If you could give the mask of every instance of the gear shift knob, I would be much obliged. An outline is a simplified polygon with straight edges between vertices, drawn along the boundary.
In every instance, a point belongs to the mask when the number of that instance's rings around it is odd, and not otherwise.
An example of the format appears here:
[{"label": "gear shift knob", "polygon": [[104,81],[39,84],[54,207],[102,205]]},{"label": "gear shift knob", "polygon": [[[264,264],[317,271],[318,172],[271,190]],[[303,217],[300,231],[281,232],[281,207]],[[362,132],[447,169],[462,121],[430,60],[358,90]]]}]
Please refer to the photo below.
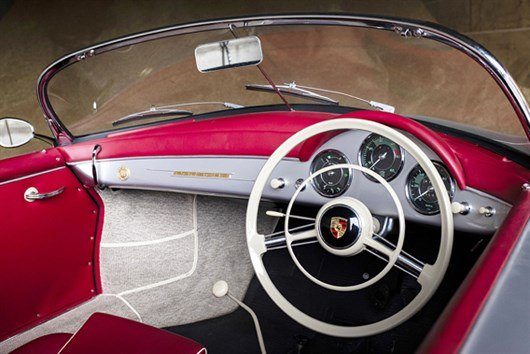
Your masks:
[{"label": "gear shift knob", "polygon": [[218,280],[214,285],[212,289],[213,295],[219,298],[223,297],[226,295],[227,295],[229,287],[228,286],[227,282],[223,280]]}]

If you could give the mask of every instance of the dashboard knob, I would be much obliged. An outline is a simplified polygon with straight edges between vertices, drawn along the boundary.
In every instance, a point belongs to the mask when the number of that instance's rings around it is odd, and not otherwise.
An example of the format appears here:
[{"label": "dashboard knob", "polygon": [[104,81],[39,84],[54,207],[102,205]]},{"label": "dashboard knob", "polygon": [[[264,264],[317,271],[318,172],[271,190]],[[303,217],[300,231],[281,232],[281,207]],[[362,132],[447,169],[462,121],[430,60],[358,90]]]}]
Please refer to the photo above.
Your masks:
[{"label": "dashboard knob", "polygon": [[453,202],[451,205],[451,207],[453,214],[458,214],[467,215],[470,211],[471,209],[470,205],[466,202],[458,203],[460,202]]},{"label": "dashboard knob", "polygon": [[478,212],[486,217],[490,217],[494,215],[495,213],[495,209],[490,206],[485,206],[487,207],[480,207]]},{"label": "dashboard knob", "polygon": [[281,189],[285,187],[286,183],[284,179],[282,178],[275,178],[271,180],[270,183],[271,188],[276,189]]}]

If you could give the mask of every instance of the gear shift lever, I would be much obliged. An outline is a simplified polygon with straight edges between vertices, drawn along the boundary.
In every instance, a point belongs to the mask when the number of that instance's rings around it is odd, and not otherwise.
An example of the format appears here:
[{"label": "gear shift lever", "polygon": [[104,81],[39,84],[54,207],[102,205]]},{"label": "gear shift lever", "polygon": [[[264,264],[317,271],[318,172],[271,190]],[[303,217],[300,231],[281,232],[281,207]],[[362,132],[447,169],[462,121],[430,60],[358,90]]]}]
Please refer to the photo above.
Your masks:
[{"label": "gear shift lever", "polygon": [[262,334],[258,319],[255,313],[252,309],[236,298],[229,293],[229,287],[227,282],[223,280],[218,280],[214,285],[212,289],[213,294],[218,298],[222,297],[227,296],[245,310],[250,314],[253,320],[255,327],[259,345],[262,354],[265,354],[266,352]]}]

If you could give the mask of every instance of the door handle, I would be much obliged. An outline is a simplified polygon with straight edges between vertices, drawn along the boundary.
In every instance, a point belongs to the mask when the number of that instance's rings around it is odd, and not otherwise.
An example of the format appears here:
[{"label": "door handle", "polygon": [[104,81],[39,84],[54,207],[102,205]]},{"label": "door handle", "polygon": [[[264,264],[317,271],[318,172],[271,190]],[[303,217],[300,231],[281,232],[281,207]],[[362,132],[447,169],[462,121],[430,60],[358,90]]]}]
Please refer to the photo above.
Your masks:
[{"label": "door handle", "polygon": [[34,187],[30,187],[25,191],[24,195],[24,199],[29,202],[32,202],[36,200],[42,200],[54,197],[60,194],[64,191],[65,188],[63,187],[53,191],[45,193],[39,193],[39,191]]}]

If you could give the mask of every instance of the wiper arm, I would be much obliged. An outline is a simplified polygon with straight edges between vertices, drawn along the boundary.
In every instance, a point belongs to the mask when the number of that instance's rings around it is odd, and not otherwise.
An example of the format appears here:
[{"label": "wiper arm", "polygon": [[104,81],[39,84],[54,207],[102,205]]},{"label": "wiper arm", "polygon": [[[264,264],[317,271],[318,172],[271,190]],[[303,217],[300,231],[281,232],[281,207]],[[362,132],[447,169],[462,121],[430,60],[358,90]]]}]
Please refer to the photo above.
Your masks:
[{"label": "wiper arm", "polygon": [[237,104],[229,102],[191,102],[187,103],[183,103],[171,105],[159,106],[152,106],[149,110],[137,112],[123,117],[111,123],[114,126],[116,126],[140,120],[154,118],[159,118],[175,116],[189,116],[194,114],[190,111],[177,109],[177,107],[201,105],[209,104],[210,105],[222,105],[227,108],[234,109],[243,108],[244,106]]},{"label": "wiper arm", "polygon": [[112,122],[112,126],[116,126],[136,121],[153,118],[157,118],[174,116],[178,116],[182,115],[187,116],[193,115],[193,112],[185,110],[173,109],[152,107],[149,110],[137,112],[123,117],[117,120]]},{"label": "wiper arm", "polygon": [[366,99],[351,95],[343,92],[325,89],[318,88],[298,85],[294,82],[288,85],[293,85],[305,89],[319,91],[329,93],[345,96],[356,100],[364,102],[373,107],[382,111],[393,113],[395,112],[395,107],[390,105],[375,101],[371,101]]},{"label": "wiper arm", "polygon": [[[276,87],[280,93],[288,95],[328,104],[337,105],[339,104],[339,102],[330,98],[298,87],[298,86],[290,84],[284,85],[276,85]],[[247,90],[270,92],[276,93],[276,91],[272,85],[250,84],[245,85]]]},{"label": "wiper arm", "polygon": [[[338,105],[339,101],[334,100],[326,96],[321,95],[312,91],[318,91],[340,95],[355,99],[366,103],[372,107],[382,111],[393,113],[395,112],[395,107],[393,106],[375,101],[368,100],[342,92],[306,86],[298,85],[294,82],[288,83],[282,85],[275,86],[283,93],[290,95],[330,104]],[[248,90],[263,91],[269,92],[273,90],[270,85],[265,85],[249,84],[245,86]]]}]

